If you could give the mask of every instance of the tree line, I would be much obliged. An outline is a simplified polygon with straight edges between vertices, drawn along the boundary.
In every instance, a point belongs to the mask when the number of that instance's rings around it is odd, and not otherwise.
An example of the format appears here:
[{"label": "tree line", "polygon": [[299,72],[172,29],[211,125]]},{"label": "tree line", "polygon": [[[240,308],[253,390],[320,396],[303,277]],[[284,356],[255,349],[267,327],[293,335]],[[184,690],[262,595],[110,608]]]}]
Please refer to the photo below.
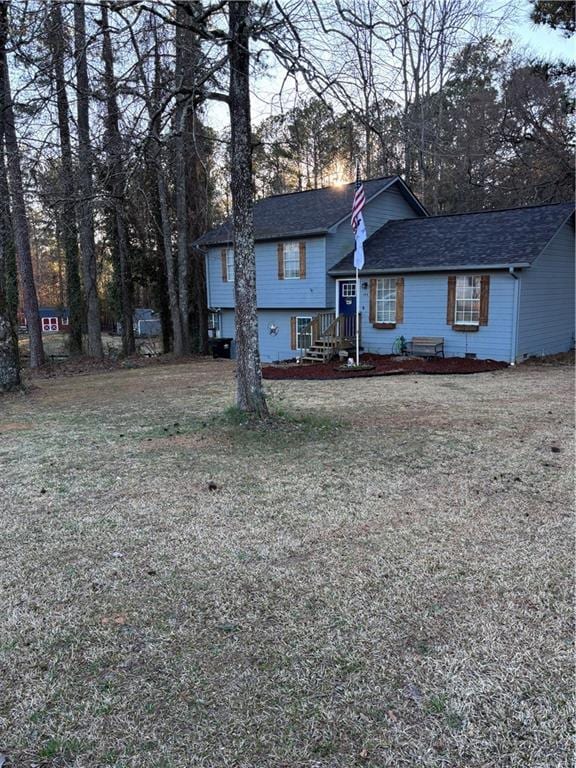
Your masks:
[{"label": "tree line", "polygon": [[[69,354],[103,356],[102,322],[119,322],[124,354],[134,353],[133,309],[144,303],[157,309],[162,322],[163,349],[179,356],[206,352],[208,315],[203,256],[193,242],[228,212],[234,217],[238,367],[238,401],[246,409],[265,413],[257,341],[252,206],[256,197],[326,185],[349,177],[358,158],[365,177],[401,174],[433,213],[566,199],[573,187],[571,67],[528,58],[494,36],[513,4],[499,4],[494,13],[480,0],[349,0],[289,0],[264,2],[101,0],[74,2],[15,0],[0,4],[0,389],[18,384],[17,309],[25,313],[30,342],[30,366],[45,362],[37,303],[43,274],[51,275],[70,314]],[[256,125],[251,113],[251,92],[267,70],[284,76],[275,109]],[[571,34],[569,2],[561,13],[544,3],[534,3],[534,20]],[[227,106],[231,127],[216,131],[208,125],[208,106],[216,101]]]}]

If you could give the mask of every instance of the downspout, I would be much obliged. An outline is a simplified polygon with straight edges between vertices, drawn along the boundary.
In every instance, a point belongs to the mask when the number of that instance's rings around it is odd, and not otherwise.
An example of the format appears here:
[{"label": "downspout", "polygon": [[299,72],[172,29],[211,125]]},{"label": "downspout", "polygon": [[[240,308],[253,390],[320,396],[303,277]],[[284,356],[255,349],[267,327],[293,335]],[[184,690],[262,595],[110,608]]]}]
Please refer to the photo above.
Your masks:
[{"label": "downspout", "polygon": [[514,267],[509,267],[509,273],[514,280],[513,307],[513,321],[511,338],[510,361],[510,365],[514,366],[516,363],[518,337],[519,317],[519,307],[520,281]]}]

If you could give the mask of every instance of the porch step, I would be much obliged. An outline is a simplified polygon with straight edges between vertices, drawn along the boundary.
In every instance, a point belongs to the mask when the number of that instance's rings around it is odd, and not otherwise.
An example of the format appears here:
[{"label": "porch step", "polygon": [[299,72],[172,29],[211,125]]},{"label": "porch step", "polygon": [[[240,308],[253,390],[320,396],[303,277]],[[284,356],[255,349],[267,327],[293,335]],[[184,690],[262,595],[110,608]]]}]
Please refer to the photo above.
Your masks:
[{"label": "porch step", "polygon": [[336,351],[333,346],[327,342],[321,342],[319,339],[314,345],[306,350],[301,360],[311,362],[323,362],[329,359],[334,355]]},{"label": "porch step", "polygon": [[355,344],[355,337],[356,317],[335,316],[331,311],[330,313],[321,313],[314,318],[304,331],[313,342],[309,348],[302,350],[302,362],[325,362],[338,355],[339,351],[352,349]]}]

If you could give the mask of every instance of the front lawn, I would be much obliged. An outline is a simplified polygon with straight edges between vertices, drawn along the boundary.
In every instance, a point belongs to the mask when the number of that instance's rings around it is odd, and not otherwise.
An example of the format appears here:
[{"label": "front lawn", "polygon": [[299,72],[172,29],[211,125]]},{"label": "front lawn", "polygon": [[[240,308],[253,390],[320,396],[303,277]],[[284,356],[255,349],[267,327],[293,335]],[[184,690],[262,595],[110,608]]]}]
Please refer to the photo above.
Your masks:
[{"label": "front lawn", "polygon": [[572,430],[573,370],[567,367],[522,367],[469,376],[370,378],[354,382],[268,382],[273,408],[282,415],[266,429],[249,427],[233,411],[233,364],[226,360],[197,362],[34,381],[29,394],[0,400],[0,488],[2,620],[0,624],[0,749],[11,768],[114,766],[118,768],[331,768],[420,766],[439,768],[568,768],[572,763],[568,708],[572,693]]}]

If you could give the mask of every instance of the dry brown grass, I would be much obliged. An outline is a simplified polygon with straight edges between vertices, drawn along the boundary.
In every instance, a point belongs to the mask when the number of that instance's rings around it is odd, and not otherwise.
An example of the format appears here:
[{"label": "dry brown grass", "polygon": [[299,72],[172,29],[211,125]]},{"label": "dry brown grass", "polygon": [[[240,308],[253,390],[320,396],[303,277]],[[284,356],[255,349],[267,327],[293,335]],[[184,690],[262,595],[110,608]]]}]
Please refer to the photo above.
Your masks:
[{"label": "dry brown grass", "polygon": [[275,407],[288,414],[268,430],[250,429],[222,413],[233,402],[233,369],[227,361],[212,361],[37,382],[29,395],[0,400],[0,495],[2,539],[0,654],[0,746],[11,766],[151,768],[324,768],[420,766],[439,768],[564,768],[572,764],[568,722],[572,683],[572,371],[568,368],[521,368],[469,377],[411,377],[324,382],[275,382],[269,387]]}]

